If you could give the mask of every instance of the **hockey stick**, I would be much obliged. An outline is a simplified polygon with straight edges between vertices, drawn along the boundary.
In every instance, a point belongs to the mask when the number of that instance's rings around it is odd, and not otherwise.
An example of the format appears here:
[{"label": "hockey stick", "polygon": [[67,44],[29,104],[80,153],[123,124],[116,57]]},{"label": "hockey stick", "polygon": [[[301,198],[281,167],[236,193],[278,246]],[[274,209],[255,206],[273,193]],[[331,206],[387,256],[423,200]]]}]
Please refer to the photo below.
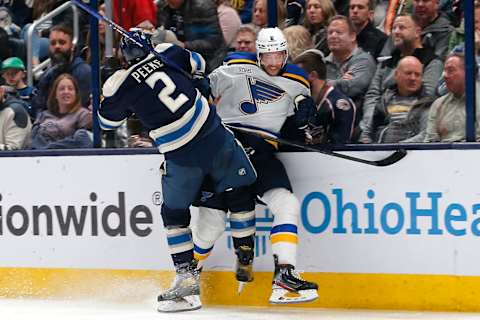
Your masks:
[{"label": "hockey stick", "polygon": [[281,138],[271,136],[265,133],[265,134],[258,131],[253,131],[249,129],[227,124],[225,125],[231,129],[240,131],[244,133],[257,136],[266,140],[274,142],[288,146],[295,147],[308,151],[317,152],[331,156],[340,158],[351,161],[363,163],[369,165],[381,167],[392,165],[405,157],[407,153],[406,150],[402,149],[397,150],[390,155],[383,159],[379,160],[369,160],[360,158],[331,151],[324,149],[317,148],[313,146],[308,145],[295,142]]},{"label": "hockey stick", "polygon": [[87,5],[80,0],[71,0],[74,4],[98,20],[103,20],[111,27],[125,37],[132,41],[140,47],[145,48],[164,64],[180,72],[184,75],[191,79],[192,75],[190,74],[163,55],[156,51],[150,46],[139,38],[133,37],[131,33],[127,31],[122,27],[110,19],[102,15],[95,11]]}]

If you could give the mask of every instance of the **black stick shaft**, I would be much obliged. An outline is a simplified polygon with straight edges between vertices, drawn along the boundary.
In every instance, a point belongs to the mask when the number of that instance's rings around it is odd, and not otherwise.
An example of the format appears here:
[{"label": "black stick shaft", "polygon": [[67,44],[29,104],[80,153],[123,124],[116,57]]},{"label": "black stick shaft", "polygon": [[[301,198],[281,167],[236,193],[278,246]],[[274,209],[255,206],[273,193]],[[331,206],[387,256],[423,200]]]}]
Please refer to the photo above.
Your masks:
[{"label": "black stick shaft", "polygon": [[122,27],[110,19],[100,14],[85,4],[80,0],[73,0],[74,4],[79,7],[83,10],[97,19],[105,21],[108,25],[118,32],[123,36],[131,40],[136,44],[143,48],[145,48],[157,58],[166,65],[180,72],[189,78],[192,78],[192,75],[188,73],[183,69],[163,55],[156,51],[145,43],[143,43],[134,37],[127,31]]},{"label": "black stick shaft", "polygon": [[311,146],[276,137],[268,136],[256,131],[252,131],[247,129],[230,125],[227,125],[229,128],[260,137],[267,140],[285,145],[299,148],[308,151],[317,152],[328,155],[344,159],[369,165],[382,167],[390,165],[395,163],[402,159],[406,155],[406,151],[402,149],[396,151],[390,155],[383,159],[379,160],[368,160],[327,150],[318,148]]}]

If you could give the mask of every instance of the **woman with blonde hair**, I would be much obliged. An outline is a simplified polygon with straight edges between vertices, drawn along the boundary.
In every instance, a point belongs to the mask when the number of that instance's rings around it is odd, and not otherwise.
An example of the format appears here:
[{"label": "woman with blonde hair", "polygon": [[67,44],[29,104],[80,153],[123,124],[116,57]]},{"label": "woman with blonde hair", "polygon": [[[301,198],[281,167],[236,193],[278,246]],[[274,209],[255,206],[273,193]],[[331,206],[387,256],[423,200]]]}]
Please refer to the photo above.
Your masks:
[{"label": "woman with blonde hair", "polygon": [[92,129],[92,115],[91,111],[81,106],[81,101],[78,84],[72,75],[65,73],[58,76],[53,85],[50,91],[47,102],[47,109],[39,113],[32,129],[32,149],[48,149],[83,148],[92,147],[92,141],[89,134],[86,129]]},{"label": "woman with blonde hair", "polygon": [[288,49],[289,59],[291,61],[295,60],[295,58],[305,51],[314,47],[314,46],[310,32],[303,26],[299,25],[293,25],[284,29],[283,32],[287,41],[288,45]]},{"label": "woman with blonde hair", "polygon": [[304,23],[304,25],[308,30],[312,36],[312,38],[315,48],[321,51],[326,56],[330,53],[327,43],[327,27],[331,18],[336,15],[335,8],[331,0],[307,0],[306,5],[306,13]]}]

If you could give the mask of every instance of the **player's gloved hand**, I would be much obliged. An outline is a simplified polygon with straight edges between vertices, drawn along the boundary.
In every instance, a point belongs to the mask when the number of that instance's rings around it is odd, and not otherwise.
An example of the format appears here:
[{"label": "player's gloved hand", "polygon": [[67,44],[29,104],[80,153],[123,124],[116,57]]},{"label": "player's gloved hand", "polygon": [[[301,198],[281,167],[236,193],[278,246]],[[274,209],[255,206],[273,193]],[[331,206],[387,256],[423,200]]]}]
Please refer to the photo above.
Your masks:
[{"label": "player's gloved hand", "polygon": [[307,128],[305,130],[305,143],[311,145],[324,144],[328,142],[328,138],[326,133],[327,131],[324,126],[315,126],[311,124],[309,124]]},{"label": "player's gloved hand", "polygon": [[192,80],[192,81],[194,85],[207,100],[210,98],[210,92],[211,94],[210,86],[210,82],[208,77],[195,76]]},{"label": "player's gloved hand", "polygon": [[373,143],[373,141],[370,137],[369,135],[364,132],[362,132],[358,140],[359,140],[360,143],[366,144]]},{"label": "player's gloved hand", "polygon": [[244,150],[245,152],[249,158],[255,154],[255,149],[251,147],[244,147]]},{"label": "player's gloved hand", "polygon": [[309,96],[302,95],[298,95],[294,100],[295,108],[295,123],[298,129],[306,129],[311,118],[314,117],[317,110],[315,104],[314,100]]}]

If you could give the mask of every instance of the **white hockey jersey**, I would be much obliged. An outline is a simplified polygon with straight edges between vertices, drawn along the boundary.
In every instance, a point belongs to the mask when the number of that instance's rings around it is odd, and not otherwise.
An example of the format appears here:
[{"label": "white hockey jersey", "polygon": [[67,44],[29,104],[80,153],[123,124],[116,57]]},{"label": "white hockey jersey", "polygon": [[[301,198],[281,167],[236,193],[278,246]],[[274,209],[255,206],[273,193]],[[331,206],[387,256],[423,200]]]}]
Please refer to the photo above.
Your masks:
[{"label": "white hockey jersey", "polygon": [[217,112],[225,124],[234,123],[265,130],[275,134],[279,133],[287,117],[294,114],[294,98],[299,95],[310,95],[310,90],[305,71],[296,65],[288,64],[284,67],[278,76],[270,76],[256,64],[256,55],[251,53],[237,52],[229,55],[224,61],[224,65],[216,69],[209,75],[212,94],[217,100]]}]

